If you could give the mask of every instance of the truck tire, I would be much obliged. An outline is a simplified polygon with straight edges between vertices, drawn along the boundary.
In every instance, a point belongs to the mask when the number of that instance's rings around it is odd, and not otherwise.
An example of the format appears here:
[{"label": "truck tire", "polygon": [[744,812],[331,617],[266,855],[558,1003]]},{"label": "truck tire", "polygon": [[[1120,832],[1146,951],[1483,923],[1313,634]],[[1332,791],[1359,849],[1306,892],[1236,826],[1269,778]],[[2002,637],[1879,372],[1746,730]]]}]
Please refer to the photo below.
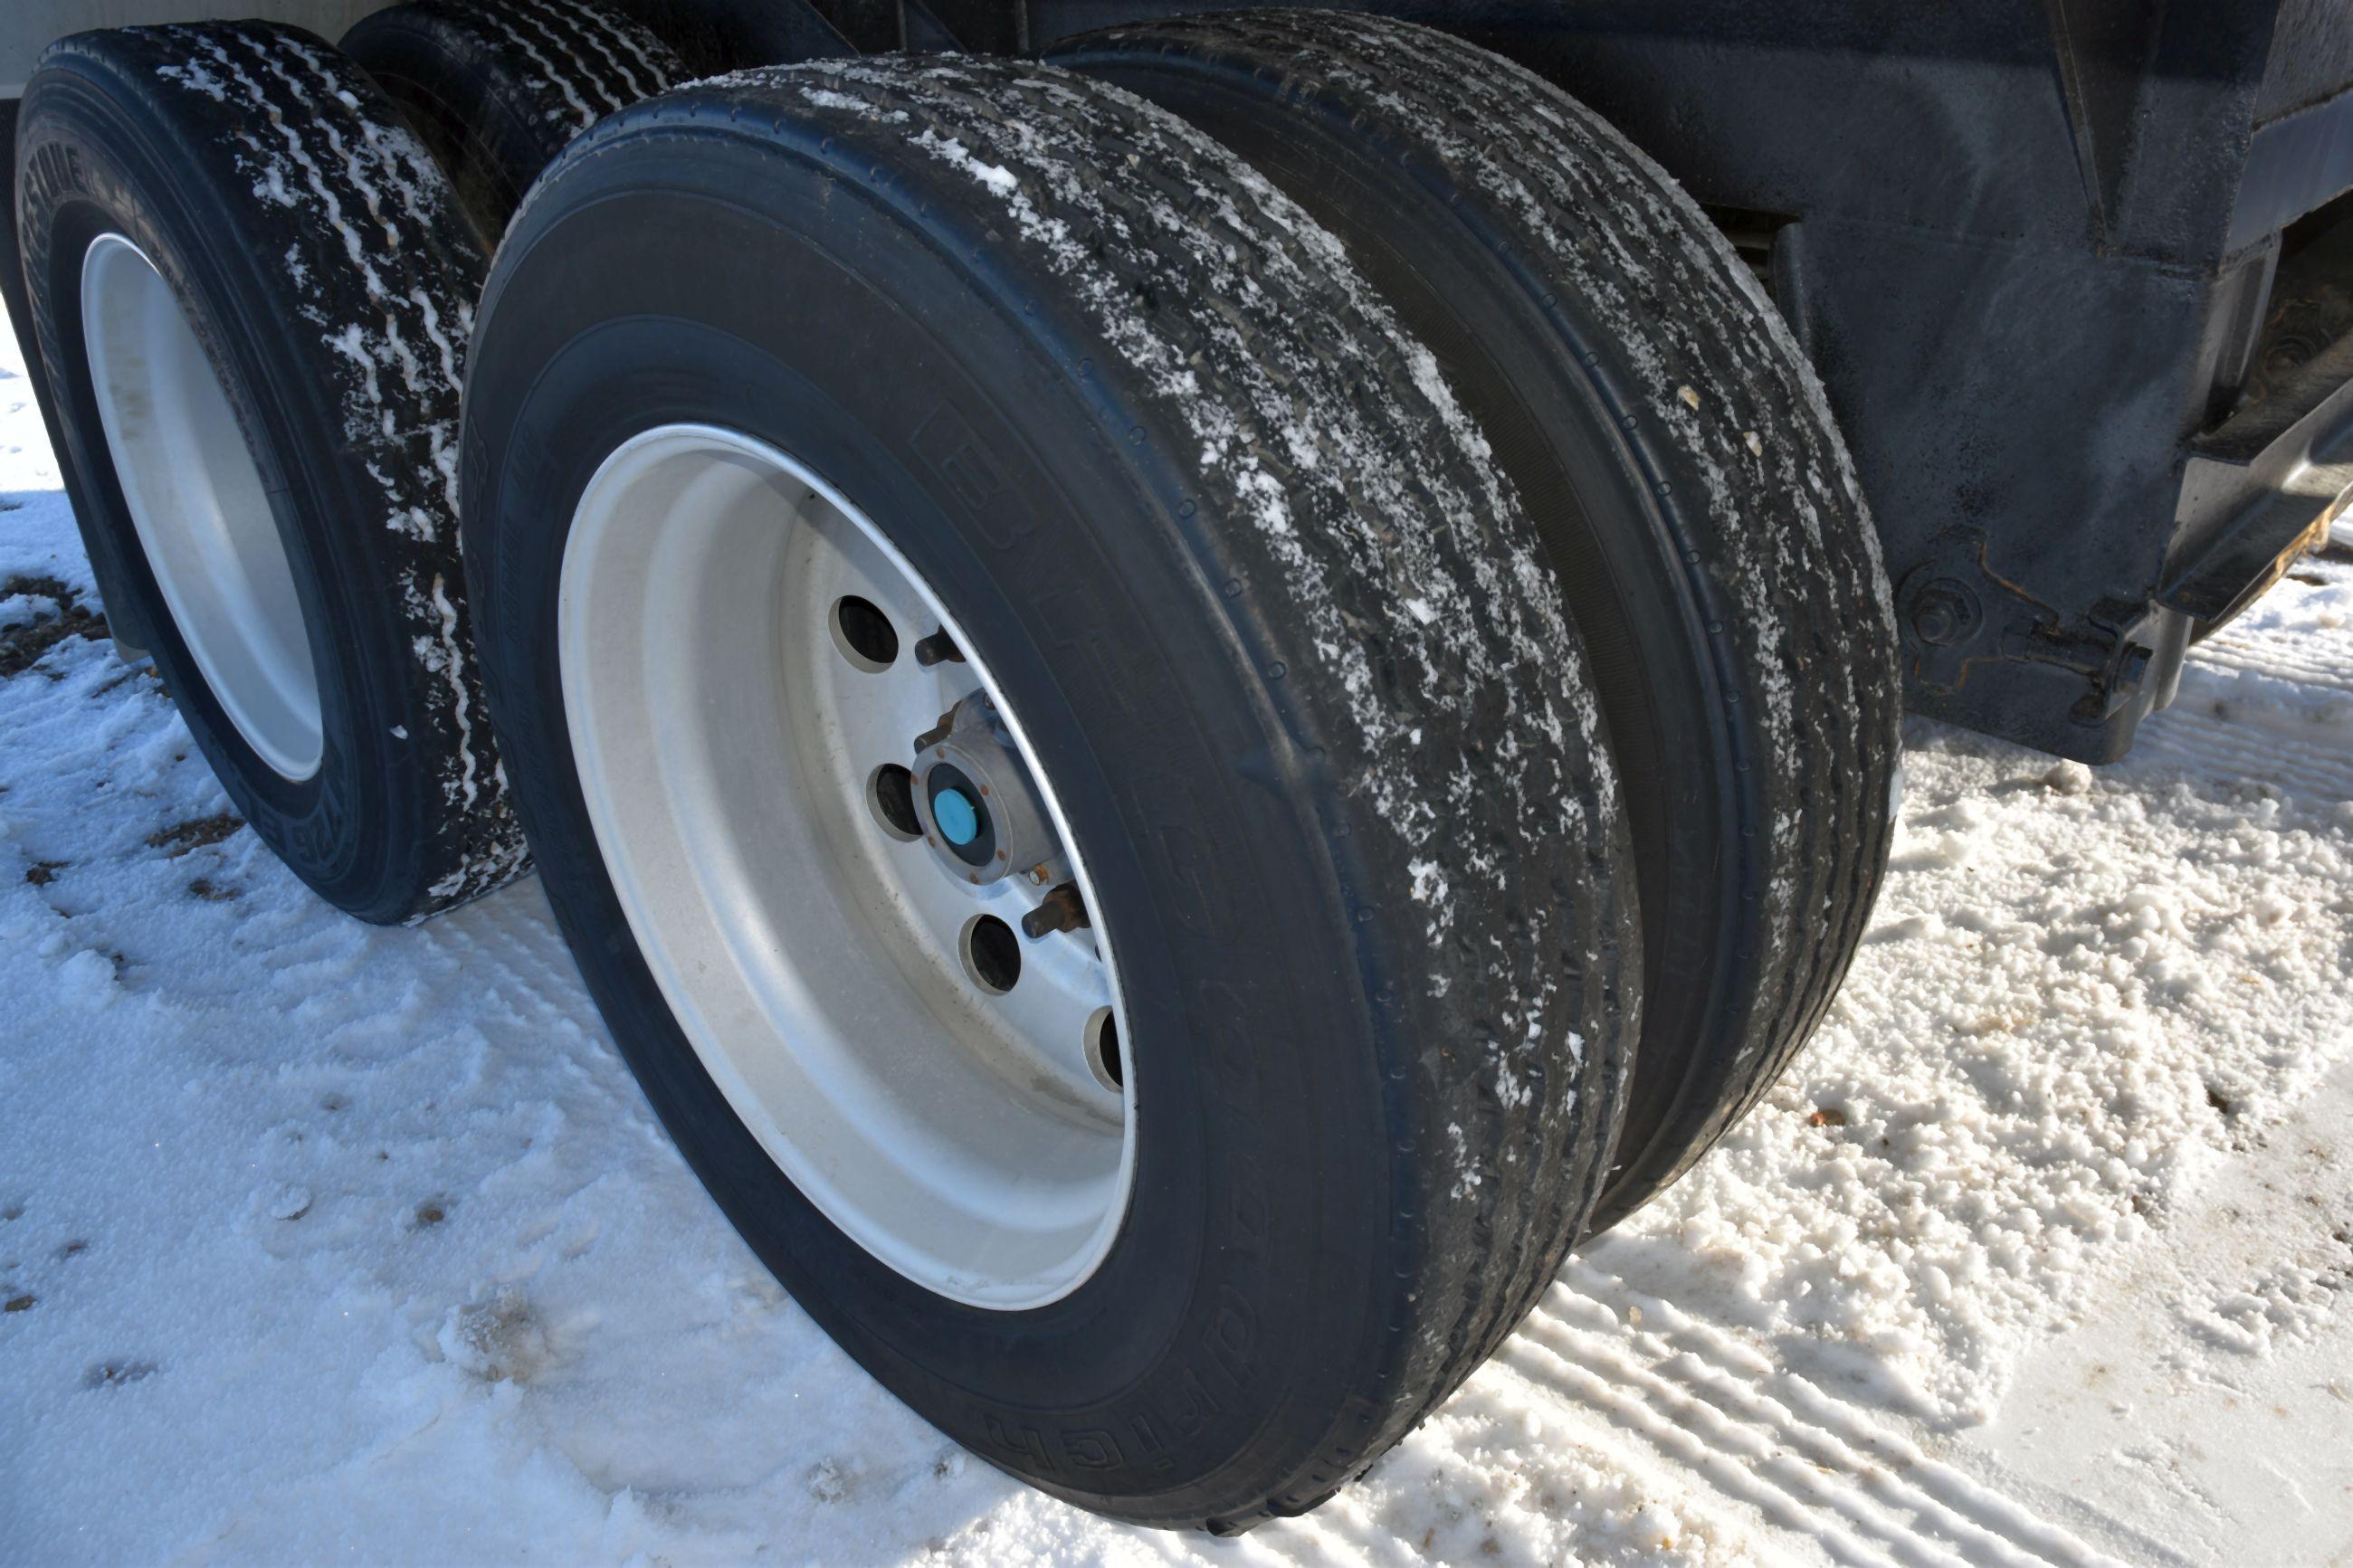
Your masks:
[{"label": "truck tire", "polygon": [[571,140],[604,116],[686,79],[683,61],[649,29],[618,11],[584,0],[411,0],[363,18],[343,37],[341,47],[375,79],[449,177],[487,251],[493,249],[529,186]]},{"label": "truck tire", "polygon": [[358,68],[301,30],[253,22],[84,33],[51,47],[30,79],[20,121],[17,202],[31,313],[91,536],[153,635],[153,658],[237,810],[301,879],[331,902],[371,922],[416,919],[501,885],[523,864],[471,659],[456,526],[458,421],[468,329],[485,266],[441,176]]},{"label": "truck tire", "polygon": [[1008,61],[931,58],[795,66],[698,84],[613,117],[574,145],[524,203],[486,292],[466,422],[467,531],[492,705],[549,896],[586,982],[651,1102],[729,1218],[815,1319],[897,1396],[993,1463],[1059,1497],[1126,1520],[1230,1531],[1314,1506],[1392,1445],[1494,1348],[1546,1288],[1599,1190],[1637,1025],[1640,954],[1618,791],[1578,647],[1518,505],[1421,352],[1313,221],[1216,144],[1148,105],[1070,74]]},{"label": "truck tire", "polygon": [[1873,528],[1841,437],[1809,365],[1747,269],[1683,189],[1594,114],[1533,74],[1447,34],[1386,19],[1301,10],[1215,15],[1107,31],[1064,44],[1052,58],[1173,109],[1230,147],[1324,223],[1438,360],[1528,508],[1586,643],[1627,794],[1640,875],[1647,966],[1645,1026],[1625,1135],[1598,1223],[1620,1219],[1679,1175],[1764,1093],[1819,1021],[1862,933],[1887,856],[1902,708],[1892,606]]}]

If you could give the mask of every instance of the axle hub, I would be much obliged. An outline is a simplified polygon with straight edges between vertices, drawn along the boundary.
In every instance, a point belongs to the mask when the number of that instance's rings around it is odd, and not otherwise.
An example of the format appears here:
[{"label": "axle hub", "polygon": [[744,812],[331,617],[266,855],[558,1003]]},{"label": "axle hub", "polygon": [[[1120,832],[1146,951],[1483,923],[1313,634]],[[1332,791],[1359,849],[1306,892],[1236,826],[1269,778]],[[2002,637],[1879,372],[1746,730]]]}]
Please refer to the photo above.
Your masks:
[{"label": "axle hub", "polygon": [[952,876],[983,887],[1017,873],[1032,886],[1046,886],[1070,875],[1057,834],[1007,726],[986,691],[975,691],[941,716],[938,726],[915,740],[913,799],[925,838]]}]

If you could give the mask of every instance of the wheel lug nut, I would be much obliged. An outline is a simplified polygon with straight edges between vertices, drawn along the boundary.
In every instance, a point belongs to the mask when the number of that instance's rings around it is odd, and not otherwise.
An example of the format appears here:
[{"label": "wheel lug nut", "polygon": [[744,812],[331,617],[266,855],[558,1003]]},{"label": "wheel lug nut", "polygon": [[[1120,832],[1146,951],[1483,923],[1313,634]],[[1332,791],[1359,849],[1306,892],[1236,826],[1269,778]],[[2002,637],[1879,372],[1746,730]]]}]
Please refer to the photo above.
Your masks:
[{"label": "wheel lug nut", "polygon": [[913,646],[913,652],[919,665],[929,668],[944,661],[965,662],[966,658],[944,628],[918,640]]},{"label": "wheel lug nut", "polygon": [[1049,893],[1039,906],[1023,917],[1022,925],[1023,931],[1034,941],[1053,933],[1089,926],[1091,922],[1086,908],[1074,884],[1065,882]]}]

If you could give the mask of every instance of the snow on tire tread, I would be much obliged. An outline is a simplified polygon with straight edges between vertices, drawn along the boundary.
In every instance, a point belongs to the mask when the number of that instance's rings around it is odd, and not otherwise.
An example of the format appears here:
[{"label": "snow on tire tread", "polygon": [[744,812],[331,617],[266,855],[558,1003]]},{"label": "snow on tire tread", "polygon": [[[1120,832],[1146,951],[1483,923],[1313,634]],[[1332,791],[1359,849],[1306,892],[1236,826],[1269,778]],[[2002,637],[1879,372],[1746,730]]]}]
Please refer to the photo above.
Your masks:
[{"label": "snow on tire tread", "polygon": [[[1874,525],[1820,381],[1756,276],[1679,184],[1603,119],[1534,73],[1444,32],[1385,18],[1315,11],[1276,11],[1186,17],[1136,30],[1142,38],[1239,40],[1292,58],[1288,67],[1411,124],[1440,153],[1454,180],[1480,190],[1519,227],[1517,252],[1546,270],[1546,288],[1583,300],[1609,323],[1611,351],[1635,368],[1637,384],[1607,387],[1647,483],[1664,497],[1678,460],[1702,476],[1712,529],[1688,563],[1710,584],[1725,619],[1710,627],[1740,701],[1758,715],[1770,842],[1759,848],[1766,950],[1753,985],[1722,1026],[1736,1042],[1733,1089],[1667,1178],[1685,1168],[1761,1097],[1822,1016],[1868,919],[1893,833],[1890,774],[1901,754],[1894,609]],[[1614,379],[1589,348],[1579,356],[1599,381]],[[1667,432],[1672,453],[1645,444],[1655,431]]]},{"label": "snow on tire tread", "polygon": [[446,179],[353,65],[303,33],[255,25],[190,24],[124,30],[113,38],[153,44],[157,78],[237,112],[224,136],[257,201],[289,210],[286,273],[308,296],[298,315],[326,350],[345,431],[381,492],[381,526],[398,537],[396,589],[431,720],[448,745],[435,781],[446,813],[450,868],[427,889],[423,916],[496,889],[524,869],[527,851],[509,804],[469,641],[458,563],[459,418],[475,301],[486,267],[457,210]]}]

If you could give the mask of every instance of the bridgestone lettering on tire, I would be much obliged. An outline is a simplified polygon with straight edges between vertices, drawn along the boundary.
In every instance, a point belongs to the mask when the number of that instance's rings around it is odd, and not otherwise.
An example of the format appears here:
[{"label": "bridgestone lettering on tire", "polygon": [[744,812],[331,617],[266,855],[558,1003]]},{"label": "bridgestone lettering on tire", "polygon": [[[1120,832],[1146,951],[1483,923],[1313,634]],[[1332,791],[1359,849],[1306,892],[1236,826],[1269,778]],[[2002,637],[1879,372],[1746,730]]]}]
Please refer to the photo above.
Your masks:
[{"label": "bridgestone lettering on tire", "polygon": [[[18,215],[33,316],[93,542],[155,634],[154,659],[239,815],[322,897],[370,921],[409,921],[491,889],[524,863],[474,670],[456,531],[458,417],[473,307],[486,266],[441,174],[364,75],[310,34],[256,22],[85,33],[52,47],[30,80],[19,126]],[[206,552],[216,521],[239,551]]]},{"label": "bridgestone lettering on tire", "polygon": [[681,82],[689,73],[676,54],[649,29],[617,10],[586,0],[414,0],[367,16],[345,35],[341,47],[375,79],[449,175],[487,249],[494,246],[531,184],[570,141],[603,117]]},{"label": "bridgestone lettering on tire", "polygon": [[[1519,502],[1425,353],[1308,215],[1212,142],[1147,104],[1067,73],[1002,61],[899,59],[786,68],[693,86],[607,120],[559,159],[517,215],[486,296],[468,408],[466,530],[493,707],[554,908],[617,1040],[681,1149],[748,1241],[833,1336],[911,1406],[997,1465],[1060,1497],[1133,1521],[1229,1531],[1314,1506],[1382,1454],[1483,1361],[1545,1289],[1597,1196],[1637,1026],[1640,957],[1620,795],[1579,647]],[[583,498],[638,460],[638,437],[788,457],[807,480],[775,480],[778,508],[817,508],[819,484],[870,520],[950,615],[1011,709],[1087,872],[1091,914],[1116,947],[1123,1007],[1091,1091],[1133,1094],[1134,1175],[1109,1250],[1059,1297],[1016,1311],[952,1302],[851,1243],[746,1130],[668,1001],[637,930],[660,924],[613,876],[575,744],[559,642],[568,539]],[[859,852],[928,868],[940,855],[882,795],[858,797]],[[859,668],[897,669],[928,628],[870,636],[872,604],[837,623]],[[971,1005],[1018,986],[1001,931],[977,950]],[[827,627],[790,623],[780,642],[836,657]],[[978,842],[934,799],[920,831]]]},{"label": "bridgestone lettering on tire", "polygon": [[1891,601],[1872,522],[1816,379],[1752,275],[1683,190],[1597,116],[1530,72],[1439,31],[1372,17],[1291,10],[1216,15],[1108,31],[1063,45],[1056,58],[1159,101],[1220,139],[1324,221],[1432,351],[1527,505],[1588,647],[1626,787],[1641,875],[1647,972],[1645,1027],[1626,1131],[1599,1222],[1619,1219],[1683,1172],[1760,1097],[1819,1021],[1861,937],[1886,858],[1901,708]]}]

